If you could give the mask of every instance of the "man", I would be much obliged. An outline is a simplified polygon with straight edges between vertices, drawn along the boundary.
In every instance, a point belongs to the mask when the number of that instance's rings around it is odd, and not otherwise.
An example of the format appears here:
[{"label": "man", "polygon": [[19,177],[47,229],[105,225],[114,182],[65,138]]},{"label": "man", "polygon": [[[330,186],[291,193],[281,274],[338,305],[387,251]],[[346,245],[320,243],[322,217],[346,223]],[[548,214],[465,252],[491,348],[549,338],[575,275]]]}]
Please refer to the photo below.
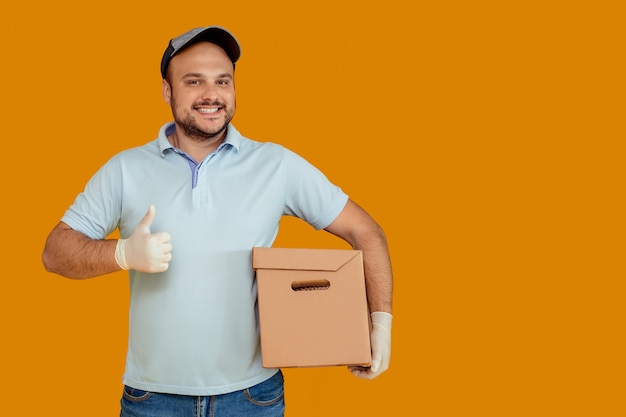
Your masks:
[{"label": "man", "polygon": [[[375,378],[388,368],[390,353],[392,292],[392,274],[385,235],[375,221],[316,168],[281,145],[257,142],[243,137],[231,123],[235,109],[234,69],[241,49],[233,35],[221,27],[197,28],[171,40],[163,56],[161,66],[163,98],[172,108],[174,121],[163,125],[156,140],[115,155],[93,176],[49,236],[42,255],[46,270],[74,279],[93,277],[126,269],[130,277],[130,329],[121,416],[197,416],[209,410],[216,416],[282,416],[284,412],[283,381],[281,370],[262,368],[256,308],[256,284],[250,262],[251,247],[273,245],[282,215],[297,216],[318,229],[323,229],[347,241],[353,248],[363,250],[368,302],[372,316],[372,368],[351,367],[354,376],[367,379]],[[106,239],[118,227],[122,239]]]}]

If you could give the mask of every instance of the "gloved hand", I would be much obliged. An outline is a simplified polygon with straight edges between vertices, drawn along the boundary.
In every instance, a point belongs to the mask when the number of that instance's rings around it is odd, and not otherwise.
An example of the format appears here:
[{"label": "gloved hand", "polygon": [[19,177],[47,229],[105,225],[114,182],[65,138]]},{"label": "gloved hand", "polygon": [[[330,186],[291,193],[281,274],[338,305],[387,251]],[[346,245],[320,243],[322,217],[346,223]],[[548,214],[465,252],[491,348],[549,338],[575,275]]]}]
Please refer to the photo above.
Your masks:
[{"label": "gloved hand", "polygon": [[391,333],[392,315],[385,312],[374,312],[370,314],[372,325],[372,330],[370,335],[372,354],[372,363],[370,368],[360,367],[350,367],[350,371],[357,377],[365,379],[373,379],[387,370],[389,366],[391,350]]},{"label": "gloved hand", "polygon": [[119,239],[116,246],[115,259],[121,268],[126,270],[131,269],[142,272],[151,273],[163,272],[167,270],[171,259],[171,251],[170,236],[168,232],[151,233],[150,228],[155,216],[155,208],[152,204],[144,217],[138,224],[130,237],[126,239]]}]

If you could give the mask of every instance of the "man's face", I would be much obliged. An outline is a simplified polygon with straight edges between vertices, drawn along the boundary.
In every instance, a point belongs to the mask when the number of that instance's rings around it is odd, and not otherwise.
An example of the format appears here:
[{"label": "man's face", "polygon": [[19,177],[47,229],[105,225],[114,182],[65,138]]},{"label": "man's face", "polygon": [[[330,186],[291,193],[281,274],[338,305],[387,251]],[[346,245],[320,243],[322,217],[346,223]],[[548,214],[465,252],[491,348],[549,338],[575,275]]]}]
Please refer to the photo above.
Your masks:
[{"label": "man's face", "polygon": [[226,129],[234,114],[235,109],[234,66],[224,51],[215,44],[207,42],[200,42],[185,49],[173,57],[169,64],[168,71],[168,81],[163,81],[163,93],[165,101],[171,106],[173,115],[178,128],[182,129],[182,133],[191,139],[198,140],[204,140],[218,138],[225,134]]}]

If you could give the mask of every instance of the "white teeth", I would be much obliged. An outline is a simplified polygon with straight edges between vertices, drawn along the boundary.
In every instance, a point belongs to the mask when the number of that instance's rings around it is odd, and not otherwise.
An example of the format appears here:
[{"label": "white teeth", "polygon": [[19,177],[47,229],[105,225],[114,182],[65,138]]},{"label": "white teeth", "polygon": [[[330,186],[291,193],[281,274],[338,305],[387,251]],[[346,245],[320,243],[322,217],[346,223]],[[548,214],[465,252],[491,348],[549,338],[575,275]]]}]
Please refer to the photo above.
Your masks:
[{"label": "white teeth", "polygon": [[218,111],[220,109],[218,108],[198,108],[197,110],[202,113],[214,113]]}]

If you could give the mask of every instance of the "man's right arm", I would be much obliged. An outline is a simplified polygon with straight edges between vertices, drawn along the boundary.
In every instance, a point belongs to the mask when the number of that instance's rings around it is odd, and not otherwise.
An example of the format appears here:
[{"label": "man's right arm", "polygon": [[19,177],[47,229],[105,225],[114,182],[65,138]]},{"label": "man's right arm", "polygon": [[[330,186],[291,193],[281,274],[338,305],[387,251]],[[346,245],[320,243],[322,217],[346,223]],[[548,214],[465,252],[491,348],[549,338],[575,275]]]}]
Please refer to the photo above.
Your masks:
[{"label": "man's right arm", "polygon": [[117,239],[94,240],[73,229],[64,222],[60,223],[52,230],[47,239],[42,256],[43,263],[47,271],[74,279],[90,278],[122,270],[115,259],[115,254]]},{"label": "man's right arm", "polygon": [[47,239],[42,256],[42,260],[46,270],[69,278],[78,279],[90,278],[118,271],[124,269],[132,269],[140,272],[151,273],[157,273],[167,271],[171,258],[170,234],[166,232],[151,233],[150,228],[155,216],[155,208],[153,204],[128,239],[91,239],[82,233],[75,230],[62,221],[53,229]]}]

